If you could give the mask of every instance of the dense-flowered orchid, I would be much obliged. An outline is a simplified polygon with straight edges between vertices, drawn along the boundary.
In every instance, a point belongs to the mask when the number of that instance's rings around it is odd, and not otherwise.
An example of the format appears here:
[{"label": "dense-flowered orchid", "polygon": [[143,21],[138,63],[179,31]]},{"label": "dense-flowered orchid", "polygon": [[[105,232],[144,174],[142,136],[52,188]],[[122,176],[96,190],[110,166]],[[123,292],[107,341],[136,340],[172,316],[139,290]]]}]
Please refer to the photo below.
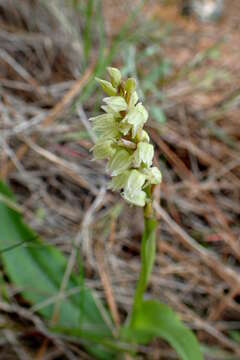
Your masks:
[{"label": "dense-flowered orchid", "polygon": [[154,151],[153,145],[149,143],[150,139],[147,133],[143,128],[148,118],[148,112],[139,100],[136,90],[136,81],[132,77],[124,81],[119,70],[115,68],[107,68],[111,82],[97,78],[97,81],[108,96],[102,100],[106,104],[101,107],[105,113],[90,119],[93,123],[93,129],[97,136],[97,141],[93,149],[94,158],[98,160],[107,159],[108,163],[107,168],[113,179],[108,187],[115,191],[120,190],[123,197],[127,202],[137,206],[144,207],[148,201],[147,191],[145,191],[147,186],[155,185],[161,182],[161,173],[158,168],[152,166]]}]

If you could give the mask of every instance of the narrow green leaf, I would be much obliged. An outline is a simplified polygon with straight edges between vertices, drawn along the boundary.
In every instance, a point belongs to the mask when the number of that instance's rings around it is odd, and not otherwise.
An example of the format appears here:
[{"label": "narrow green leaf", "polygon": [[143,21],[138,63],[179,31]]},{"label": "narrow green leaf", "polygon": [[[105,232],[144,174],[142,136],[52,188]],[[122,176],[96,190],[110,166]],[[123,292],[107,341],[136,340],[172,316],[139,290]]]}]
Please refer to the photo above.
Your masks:
[{"label": "narrow green leaf", "polygon": [[103,17],[101,9],[101,2],[98,2],[96,13],[97,15],[95,22],[97,25],[97,29],[92,27],[90,31],[95,31],[98,35],[98,41],[99,47],[98,51],[97,62],[95,66],[94,72],[88,83],[83,90],[81,94],[76,101],[80,101],[82,103],[88,99],[97,87],[96,83],[94,80],[95,76],[100,77],[106,67],[111,65],[115,56],[119,56],[119,49],[121,45],[121,49],[125,48],[128,43],[128,37],[131,32],[131,27],[135,20],[141,13],[144,3],[142,0],[139,5],[132,10],[128,16],[124,24],[116,36],[112,40],[111,46],[107,52],[106,49],[106,38],[105,34]]},{"label": "narrow green leaf", "polygon": [[[5,271],[14,285],[22,289],[22,295],[27,301],[33,305],[38,306],[39,313],[49,321],[52,319],[57,297],[66,268],[67,262],[63,254],[54,247],[43,243],[32,230],[23,223],[21,215],[15,209],[11,208],[4,202],[0,201],[0,257]],[[58,321],[56,325],[68,328],[79,328],[80,330],[87,329],[94,336],[111,337],[111,332],[105,322],[103,314],[91,293],[84,285],[83,282],[79,277],[72,275],[69,280],[65,293],[72,292],[73,294],[61,300],[59,307]],[[88,344],[86,347],[99,359],[111,359],[112,357],[105,351],[103,347],[96,345],[93,347]],[[4,184],[0,182],[0,193],[7,197],[13,202],[13,198],[9,190]],[[52,302],[42,307],[40,305],[52,299]]]},{"label": "narrow green leaf", "polygon": [[132,324],[131,329],[136,336],[136,340],[140,342],[149,341],[149,336],[153,337],[159,337],[167,341],[176,351],[182,360],[204,360],[197,341],[193,333],[182,323],[178,317],[168,306],[155,301],[144,301],[134,319],[134,323]]},{"label": "narrow green leaf", "polygon": [[88,0],[86,5],[85,16],[85,25],[83,34],[83,38],[84,56],[86,58],[84,58],[86,65],[88,62],[89,58],[89,54],[92,46],[91,33],[91,24],[93,19],[94,1],[95,0]]}]

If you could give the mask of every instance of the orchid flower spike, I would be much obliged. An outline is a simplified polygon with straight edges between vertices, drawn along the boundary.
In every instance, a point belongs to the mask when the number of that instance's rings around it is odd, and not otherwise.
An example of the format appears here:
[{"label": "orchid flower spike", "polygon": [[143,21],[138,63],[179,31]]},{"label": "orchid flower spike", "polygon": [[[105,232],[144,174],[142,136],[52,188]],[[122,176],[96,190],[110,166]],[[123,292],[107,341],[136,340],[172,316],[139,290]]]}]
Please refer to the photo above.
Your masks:
[{"label": "orchid flower spike", "polygon": [[149,143],[150,139],[147,133],[143,128],[148,118],[148,112],[139,100],[136,90],[136,80],[130,77],[126,81],[122,80],[121,72],[117,68],[109,67],[107,69],[111,81],[95,78],[108,97],[103,99],[104,104],[102,108],[105,113],[90,119],[93,123],[93,128],[97,137],[97,141],[94,147],[92,148],[94,157],[97,160],[108,159],[107,169],[113,178],[108,187],[114,191],[120,191],[124,199],[129,203],[137,206],[144,207],[149,201],[146,189],[150,186],[160,183],[162,178],[160,170],[152,165],[154,153],[154,149],[153,145]]}]

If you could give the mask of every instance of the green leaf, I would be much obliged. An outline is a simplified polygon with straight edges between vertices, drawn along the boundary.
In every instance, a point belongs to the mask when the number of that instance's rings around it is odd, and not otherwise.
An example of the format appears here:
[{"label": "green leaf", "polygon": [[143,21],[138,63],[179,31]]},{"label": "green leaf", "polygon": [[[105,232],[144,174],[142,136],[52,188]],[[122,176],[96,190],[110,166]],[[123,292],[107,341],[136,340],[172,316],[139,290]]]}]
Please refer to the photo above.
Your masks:
[{"label": "green leaf", "polygon": [[178,317],[168,306],[155,301],[144,301],[138,311],[131,326],[131,330],[135,333],[135,339],[139,342],[144,342],[149,341],[149,338],[159,337],[167,341],[176,351],[182,360],[204,360],[197,341],[193,333],[182,323]]},{"label": "green leaf", "polygon": [[[55,328],[55,329],[60,331],[63,335],[69,336],[80,337],[84,339],[88,339],[90,335],[92,340],[96,343],[102,344],[102,345],[117,352],[120,357],[121,358],[117,357],[117,359],[122,359],[121,357],[122,353],[126,352],[129,353],[136,353],[137,347],[138,346],[125,340],[127,339],[126,335],[125,338],[122,336],[117,339],[103,337],[100,335],[94,335],[84,330],[72,328],[71,331],[67,328]],[[120,332],[123,333],[122,328],[120,328]],[[116,357],[113,358],[116,359]]]},{"label": "green leaf", "polygon": [[[9,199],[9,203],[0,200],[0,258],[6,273],[13,284],[21,289],[21,294],[29,303],[38,307],[38,312],[48,320],[51,321],[54,312],[54,308],[66,267],[67,262],[63,254],[54,247],[43,243],[32,230],[25,225],[20,214],[11,204],[14,204],[14,200],[9,190],[4,184],[0,182],[0,194]],[[86,330],[94,336],[111,337],[111,332],[105,321],[103,306],[97,302],[92,294],[85,286],[81,278],[72,274],[69,280],[65,293],[75,290],[77,291],[70,296],[66,297],[60,301],[59,308],[58,319],[56,325],[70,329],[77,328],[83,331]],[[112,359],[112,354],[99,345],[91,346],[89,341],[86,346],[87,350],[100,359]],[[38,305],[53,299],[52,302],[42,307]]]}]

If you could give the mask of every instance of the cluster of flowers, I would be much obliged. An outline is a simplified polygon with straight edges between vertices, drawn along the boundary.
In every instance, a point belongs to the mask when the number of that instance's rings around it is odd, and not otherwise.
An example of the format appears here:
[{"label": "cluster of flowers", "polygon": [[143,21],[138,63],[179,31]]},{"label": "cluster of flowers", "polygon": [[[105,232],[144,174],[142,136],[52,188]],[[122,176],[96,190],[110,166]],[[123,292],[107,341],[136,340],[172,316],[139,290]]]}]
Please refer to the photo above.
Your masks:
[{"label": "cluster of flowers", "polygon": [[109,96],[103,99],[104,105],[101,107],[105,113],[90,119],[93,123],[93,129],[97,136],[97,141],[92,150],[96,160],[108,159],[108,163],[107,168],[113,179],[108,187],[115,191],[120,190],[123,197],[126,201],[137,206],[144,207],[148,201],[146,189],[149,185],[157,184],[161,182],[161,173],[158,168],[152,166],[154,151],[153,145],[149,143],[149,137],[147,133],[143,128],[148,118],[148,113],[140,101],[138,103],[138,96],[136,92],[136,81],[132,77],[123,82],[119,69],[109,67],[107,69],[110,76],[110,82],[97,78],[96,79],[104,91]]}]

